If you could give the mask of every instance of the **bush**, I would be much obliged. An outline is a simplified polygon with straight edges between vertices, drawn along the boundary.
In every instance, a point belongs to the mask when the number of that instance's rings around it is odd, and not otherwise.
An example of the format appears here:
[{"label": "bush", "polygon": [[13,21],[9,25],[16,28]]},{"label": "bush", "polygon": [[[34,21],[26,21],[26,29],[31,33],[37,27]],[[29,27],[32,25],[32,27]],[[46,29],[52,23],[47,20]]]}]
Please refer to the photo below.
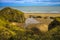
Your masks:
[{"label": "bush", "polygon": [[0,11],[0,19],[2,17],[6,20],[10,21],[11,22],[24,22],[24,13],[18,10],[10,8],[11,7],[7,7],[1,10]]},{"label": "bush", "polygon": [[7,40],[12,36],[16,35],[15,32],[12,31],[4,27],[1,27],[0,25],[0,40]]}]

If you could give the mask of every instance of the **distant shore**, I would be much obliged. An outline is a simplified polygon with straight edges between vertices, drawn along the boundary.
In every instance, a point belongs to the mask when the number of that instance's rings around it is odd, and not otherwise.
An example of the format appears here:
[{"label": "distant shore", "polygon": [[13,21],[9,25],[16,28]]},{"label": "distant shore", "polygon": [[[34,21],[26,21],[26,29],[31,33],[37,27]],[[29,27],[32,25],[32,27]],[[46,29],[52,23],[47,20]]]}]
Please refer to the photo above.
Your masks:
[{"label": "distant shore", "polygon": [[24,14],[26,18],[30,16],[28,15],[38,16],[47,17],[45,16],[54,17],[60,17],[60,13],[26,13]]}]

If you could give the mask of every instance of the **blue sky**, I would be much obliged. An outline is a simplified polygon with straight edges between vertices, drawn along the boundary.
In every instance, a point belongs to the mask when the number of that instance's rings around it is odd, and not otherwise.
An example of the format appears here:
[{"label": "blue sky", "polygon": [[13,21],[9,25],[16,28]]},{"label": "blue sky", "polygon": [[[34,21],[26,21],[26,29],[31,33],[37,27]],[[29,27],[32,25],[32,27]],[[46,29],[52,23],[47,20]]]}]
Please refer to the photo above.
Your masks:
[{"label": "blue sky", "polygon": [[0,6],[60,6],[60,0],[0,0]]}]

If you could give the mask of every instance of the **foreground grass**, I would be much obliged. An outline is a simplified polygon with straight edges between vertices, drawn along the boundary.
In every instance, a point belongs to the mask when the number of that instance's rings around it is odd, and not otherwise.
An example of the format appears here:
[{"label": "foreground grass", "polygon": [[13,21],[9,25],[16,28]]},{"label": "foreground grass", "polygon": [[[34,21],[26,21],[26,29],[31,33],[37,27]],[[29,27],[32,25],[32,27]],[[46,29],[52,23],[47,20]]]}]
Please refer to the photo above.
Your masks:
[{"label": "foreground grass", "polygon": [[[20,26],[14,25],[13,25],[9,22],[19,22],[17,23],[22,22],[20,23],[24,22],[24,16],[23,15],[24,13],[21,14],[21,12],[17,10],[9,8],[6,8],[0,11],[0,40],[60,40],[60,18],[59,17],[54,20],[50,25],[52,25],[50,26],[55,28],[49,30],[48,32],[44,33],[43,33],[35,27],[31,28],[32,29],[27,29]],[[11,14],[11,12],[12,12],[12,13]],[[14,16],[13,17],[13,15],[14,15]],[[19,18],[20,18],[20,19],[19,20]]]},{"label": "foreground grass", "polygon": [[[6,26],[6,22],[3,22],[1,19],[2,24],[1,22],[2,25],[0,27],[0,40],[60,40],[60,26],[56,26],[56,27],[45,33],[41,33],[37,28],[27,29],[19,27],[15,25],[10,25],[8,22]],[[3,23],[4,23],[4,24],[3,25]]]},{"label": "foreground grass", "polygon": [[[26,29],[22,27],[18,27],[17,25],[13,25],[8,22],[8,21],[0,19],[0,40],[60,40],[60,24],[59,26],[60,22],[60,20],[59,22],[60,18],[56,18],[52,23],[52,24],[49,25],[55,24],[57,24],[55,26],[57,26],[45,33],[40,32],[37,28],[34,27],[30,29]],[[55,25],[51,26],[53,27],[53,26]],[[55,22],[56,20],[56,23]]]}]

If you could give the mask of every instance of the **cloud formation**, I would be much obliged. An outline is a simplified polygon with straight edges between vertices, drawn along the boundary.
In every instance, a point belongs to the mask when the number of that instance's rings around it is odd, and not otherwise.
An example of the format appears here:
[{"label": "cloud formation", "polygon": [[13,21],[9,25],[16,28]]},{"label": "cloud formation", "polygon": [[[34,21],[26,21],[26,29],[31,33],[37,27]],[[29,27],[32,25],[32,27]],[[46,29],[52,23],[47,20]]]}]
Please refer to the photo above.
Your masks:
[{"label": "cloud formation", "polygon": [[55,5],[60,4],[60,0],[0,0],[0,3],[14,3],[19,4],[23,4],[28,5],[26,4],[35,5]]},{"label": "cloud formation", "polygon": [[18,1],[30,2],[60,2],[60,0],[0,0],[0,2],[7,2],[12,1],[10,2],[15,1],[13,2]]},{"label": "cloud formation", "polygon": [[26,1],[22,0],[1,0],[0,3],[24,3]]}]

